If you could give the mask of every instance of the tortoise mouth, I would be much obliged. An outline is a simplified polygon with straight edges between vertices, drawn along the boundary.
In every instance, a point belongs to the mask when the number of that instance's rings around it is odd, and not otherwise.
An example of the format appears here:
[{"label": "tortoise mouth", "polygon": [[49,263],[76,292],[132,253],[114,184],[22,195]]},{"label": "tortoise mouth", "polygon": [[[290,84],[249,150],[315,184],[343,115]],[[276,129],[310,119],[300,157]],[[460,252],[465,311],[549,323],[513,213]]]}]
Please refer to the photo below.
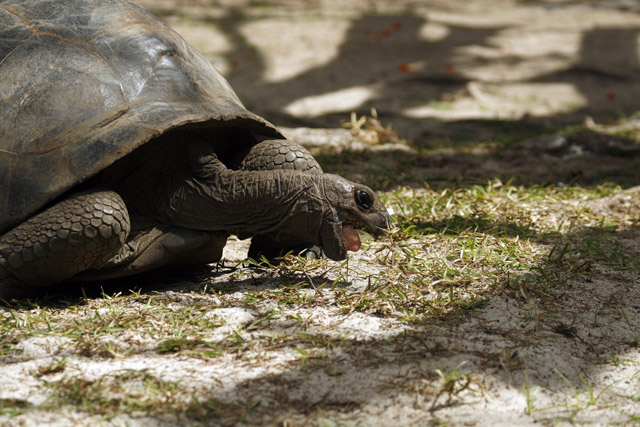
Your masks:
[{"label": "tortoise mouth", "polygon": [[377,239],[381,233],[390,228],[390,218],[386,210],[384,213],[365,218],[362,218],[349,213],[346,214],[342,224],[342,245],[348,251],[356,252],[361,249],[362,244],[357,230],[365,231]]},{"label": "tortoise mouth", "polygon": [[351,225],[346,222],[342,222],[342,229],[344,245],[347,251],[357,252],[361,247],[361,241],[357,231]]},{"label": "tortoise mouth", "polygon": [[357,252],[362,246],[358,231],[359,230],[364,231],[377,238],[380,233],[380,229],[348,214],[347,217],[342,223],[343,243],[348,251]]}]

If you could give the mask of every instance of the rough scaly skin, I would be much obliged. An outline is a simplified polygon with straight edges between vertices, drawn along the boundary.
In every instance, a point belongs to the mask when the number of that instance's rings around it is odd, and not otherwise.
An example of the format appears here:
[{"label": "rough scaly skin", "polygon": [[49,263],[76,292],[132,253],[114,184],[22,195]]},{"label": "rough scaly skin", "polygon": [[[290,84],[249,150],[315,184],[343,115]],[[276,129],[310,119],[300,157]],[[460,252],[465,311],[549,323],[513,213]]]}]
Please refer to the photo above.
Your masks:
[{"label": "rough scaly skin", "polygon": [[322,173],[322,168],[309,152],[305,148],[294,142],[286,140],[266,140],[254,146],[241,163],[240,169],[245,170],[275,170],[279,169],[288,170],[295,170],[308,173],[317,174]]},{"label": "rough scaly skin", "polygon": [[211,163],[212,169],[204,173],[200,173],[194,181],[179,184],[173,191],[170,199],[154,197],[156,205],[153,210],[162,213],[162,222],[188,228],[198,228],[213,231],[223,229],[242,238],[267,234],[277,241],[287,241],[292,238],[317,245],[333,260],[346,259],[346,251],[342,231],[342,222],[349,220],[358,225],[363,225],[374,233],[388,228],[389,216],[377,198],[369,212],[363,212],[356,205],[353,196],[355,190],[362,189],[373,195],[373,191],[365,186],[354,183],[335,175],[325,174],[310,174],[284,170],[264,171],[232,171],[216,167]]},{"label": "rough scaly skin", "polygon": [[[227,234],[235,234],[240,237],[267,236],[276,243],[319,245],[331,260],[345,259],[347,251],[342,230],[343,222],[363,226],[374,234],[388,226],[388,213],[370,189],[334,175],[283,169],[267,170],[229,170],[217,157],[208,141],[195,139],[189,144],[175,144],[158,155],[158,159],[169,159],[164,163],[150,162],[151,169],[139,168],[141,175],[147,179],[143,189],[139,190],[143,181],[134,176],[123,190],[134,189],[132,198],[127,199],[112,191],[79,193],[61,201],[0,237],[0,285],[5,290],[44,286],[77,276],[88,279],[119,277],[166,265],[219,261]],[[355,202],[355,191],[367,191],[373,199],[371,207],[364,209]],[[128,210],[144,221],[127,242],[130,229]],[[286,143],[287,151],[303,153],[298,158],[304,158],[306,150],[293,144]]]},{"label": "rough scaly skin", "polygon": [[129,216],[123,201],[116,193],[109,191],[80,193],[67,198],[21,224],[0,237],[0,283],[13,283],[20,282],[27,287],[45,286],[60,281],[86,269],[99,267],[118,252],[127,238],[130,229]]},{"label": "rough scaly skin", "polygon": [[[240,165],[240,170],[274,170],[278,169],[293,170],[313,174],[322,174],[322,168],[307,149],[292,141],[284,140],[265,140],[253,146]],[[317,258],[321,256],[322,252],[321,248],[295,237],[277,241],[276,236],[262,235],[255,235],[252,240],[248,254],[249,258],[258,259],[264,256],[272,262],[276,262],[277,257],[287,253],[302,254],[311,258]]]}]

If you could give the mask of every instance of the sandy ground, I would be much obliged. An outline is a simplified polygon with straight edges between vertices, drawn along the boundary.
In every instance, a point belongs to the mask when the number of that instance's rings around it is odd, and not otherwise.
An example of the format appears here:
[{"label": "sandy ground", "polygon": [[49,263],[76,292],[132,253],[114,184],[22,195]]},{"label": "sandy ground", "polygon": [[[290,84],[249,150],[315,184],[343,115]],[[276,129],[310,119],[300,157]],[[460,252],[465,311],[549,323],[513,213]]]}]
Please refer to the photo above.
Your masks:
[{"label": "sandy ground", "polygon": [[[591,118],[596,122],[636,111],[640,89],[640,8],[635,1],[420,1],[334,0],[253,2],[248,0],[194,1],[147,0],[140,2],[164,18],[193,45],[204,53],[227,77],[249,109],[267,118],[309,146],[353,143],[346,131],[336,129],[352,110],[367,114],[371,107],[404,138],[427,145],[431,139],[462,139],[483,134],[490,123],[529,122],[536,131]],[[371,313],[346,313],[334,304],[289,306],[269,325],[274,334],[322,334],[331,344],[321,361],[301,367],[299,355],[286,348],[227,355],[211,360],[141,354],[120,358],[70,358],[65,373],[88,379],[112,376],[119,372],[144,369],[166,380],[179,380],[195,393],[226,402],[259,400],[275,412],[246,419],[244,424],[316,425],[475,425],[632,424],[639,421],[640,355],[640,277],[637,270],[619,271],[597,262],[570,280],[559,300],[542,300],[522,289],[494,297],[483,308],[460,320],[439,325],[419,326]],[[34,338],[21,344],[22,355],[3,366],[0,398],[42,401],[47,397],[34,373],[38,367],[70,354],[65,341]],[[255,272],[246,272],[236,292],[216,297],[228,307],[212,311],[225,325],[211,332],[213,340],[257,319],[260,314],[244,307],[246,292],[277,287],[277,279]],[[586,207],[603,215],[629,215],[629,227],[618,232],[615,243],[633,257],[640,257],[639,192],[626,178],[627,192]],[[31,413],[14,417],[0,415],[0,425],[92,425],[99,418],[65,409],[59,413]],[[375,256],[375,246],[353,258],[349,292],[356,295],[366,289],[367,258]],[[513,168],[539,183],[548,176],[518,162],[491,165],[474,163],[473,171],[487,177],[498,168]],[[440,178],[464,173],[469,165],[446,158],[419,166]],[[119,425],[173,425],[186,420],[125,414],[104,422]],[[201,287],[188,281],[160,290],[179,305],[191,304],[193,296],[172,291]],[[230,246],[226,259],[242,259],[243,246],[239,242]],[[238,280],[232,272],[211,276],[216,283]],[[260,331],[243,335],[246,341],[266,339]],[[459,372],[450,390],[445,387],[446,374]],[[135,336],[132,342],[144,348],[153,344]],[[329,291],[322,298],[334,299]]]}]

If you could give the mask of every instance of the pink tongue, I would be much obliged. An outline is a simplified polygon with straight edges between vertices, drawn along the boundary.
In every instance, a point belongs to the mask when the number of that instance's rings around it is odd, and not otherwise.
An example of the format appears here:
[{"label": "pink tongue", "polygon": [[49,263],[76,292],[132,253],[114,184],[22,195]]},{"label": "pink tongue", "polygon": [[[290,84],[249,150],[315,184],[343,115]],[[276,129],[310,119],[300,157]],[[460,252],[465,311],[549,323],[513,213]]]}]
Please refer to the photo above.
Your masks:
[{"label": "pink tongue", "polygon": [[361,248],[361,242],[358,233],[354,229],[347,225],[343,224],[342,227],[343,234],[347,250],[355,252]]}]

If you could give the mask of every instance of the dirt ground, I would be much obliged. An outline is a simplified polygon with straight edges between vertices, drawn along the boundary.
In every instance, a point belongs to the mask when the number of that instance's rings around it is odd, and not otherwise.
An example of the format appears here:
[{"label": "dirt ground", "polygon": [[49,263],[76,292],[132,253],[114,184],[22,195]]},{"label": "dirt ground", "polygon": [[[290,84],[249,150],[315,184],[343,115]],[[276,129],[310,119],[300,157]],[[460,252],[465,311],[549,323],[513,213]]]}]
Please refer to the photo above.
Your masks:
[{"label": "dirt ground", "polygon": [[[246,106],[316,152],[325,153],[327,148],[373,151],[339,126],[354,110],[361,116],[375,108],[382,123],[391,125],[405,142],[384,145],[383,166],[360,160],[363,171],[348,172],[356,178],[369,168],[409,165],[401,176],[376,182],[379,190],[391,190],[399,185],[443,187],[452,183],[481,182],[500,176],[527,185],[578,181],[586,185],[611,181],[623,187],[619,195],[585,203],[584,208],[602,215],[621,218],[629,225],[615,235],[615,244],[631,258],[640,259],[640,175],[640,146],[623,135],[640,131],[640,78],[640,3],[634,1],[380,0],[275,0],[268,2],[245,0],[146,0],[139,2],[163,18],[223,72]],[[68,364],[66,372],[89,379],[141,368],[225,402],[259,400],[275,413],[234,420],[240,425],[471,425],[640,424],[640,275],[636,269],[617,270],[602,262],[588,265],[589,274],[574,275],[559,299],[543,300],[523,289],[493,297],[481,308],[452,322],[419,326],[394,318],[359,312],[346,313],[336,305],[286,307],[271,330],[322,335],[327,341],[327,354],[314,370],[315,359],[302,366],[299,356],[275,345],[268,351],[236,358],[231,352],[213,360],[138,354],[123,358],[83,359]],[[47,360],[67,354],[65,339],[33,339],[21,343],[22,356],[4,367],[0,398],[44,400],[33,372]],[[223,337],[261,317],[245,304],[247,292],[278,287],[278,278],[255,271],[238,281],[234,271],[222,271],[205,279],[215,283],[234,282],[237,291],[218,296],[227,306],[211,312],[225,324],[211,333]],[[92,425],[98,417],[69,411],[0,417],[0,425]],[[367,260],[378,255],[371,247],[352,260],[349,295],[357,295],[366,289]],[[102,424],[161,426],[188,421],[125,413]],[[195,296],[180,291],[203,286],[186,280],[159,289],[178,306],[192,304]],[[237,241],[225,252],[228,263],[242,259],[247,248]],[[616,137],[601,137],[603,127],[624,116]],[[133,333],[127,345],[150,346],[149,342]],[[514,144],[499,145],[497,157],[489,141],[513,139]],[[583,139],[562,131],[578,127],[589,134]],[[309,291],[310,297],[331,299],[336,296]],[[443,387],[434,390],[429,384],[441,377]],[[243,338],[267,339],[258,332]]]}]

